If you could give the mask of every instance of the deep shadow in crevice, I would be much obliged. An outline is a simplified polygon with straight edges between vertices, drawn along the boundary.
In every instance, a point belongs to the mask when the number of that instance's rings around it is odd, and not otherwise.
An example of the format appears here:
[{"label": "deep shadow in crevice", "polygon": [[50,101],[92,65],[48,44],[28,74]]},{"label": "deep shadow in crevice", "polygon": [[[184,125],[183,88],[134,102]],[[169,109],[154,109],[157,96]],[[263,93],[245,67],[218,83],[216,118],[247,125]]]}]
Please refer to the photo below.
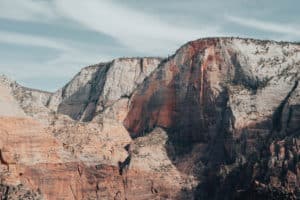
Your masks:
[{"label": "deep shadow in crevice", "polygon": [[[228,106],[229,95],[225,84],[219,87],[217,93],[210,88],[211,84],[205,72],[208,67],[201,58],[202,53],[194,54],[187,62],[175,67],[170,61],[164,68],[159,68],[150,78],[149,76],[132,99],[132,105],[124,124],[133,138],[143,136],[151,131],[156,127],[161,127],[166,131],[168,138],[166,145],[168,156],[175,166],[184,173],[193,175],[199,179],[200,183],[196,189],[194,198],[199,199],[238,199],[252,189],[255,180],[264,183],[269,183],[268,164],[270,156],[269,147],[271,143],[283,137],[278,137],[278,127],[289,127],[288,125],[282,126],[283,120],[281,120],[286,103],[297,86],[297,81],[291,91],[279,106],[273,116],[266,117],[265,121],[255,122],[242,130],[236,130],[234,126],[235,119],[230,106]],[[227,74],[235,74],[234,80],[228,84],[240,85],[254,94],[261,88],[266,86],[269,80],[260,80],[245,73],[242,69],[237,57],[232,57],[231,65],[228,69],[236,69],[235,73],[229,72]],[[192,164],[200,167],[195,171],[183,171],[187,169],[183,166],[189,157],[193,157]],[[297,123],[293,118],[294,113],[298,113],[293,110],[287,121]],[[202,145],[200,153],[194,150],[198,145]],[[186,191],[182,191],[178,198],[185,196]],[[284,171],[280,177],[286,176]],[[164,80],[172,76],[171,80]],[[174,73],[170,75],[165,73]]]},{"label": "deep shadow in crevice", "polygon": [[[198,186],[195,193],[195,198],[200,200],[205,199],[245,199],[249,200],[260,199],[294,199],[299,198],[300,192],[299,187],[293,192],[287,188],[287,181],[289,178],[288,172],[297,174],[296,166],[299,165],[299,159],[295,150],[298,148],[295,139],[300,139],[300,134],[288,132],[292,128],[300,127],[299,123],[300,115],[292,115],[289,124],[281,124],[286,130],[280,130],[283,134],[273,129],[274,124],[270,123],[274,117],[279,112],[275,112],[272,116],[266,117],[265,121],[246,127],[240,131],[242,134],[241,141],[236,140],[232,140],[232,146],[235,150],[235,163],[229,164],[207,165],[202,177],[202,181]],[[275,159],[280,154],[279,145],[284,141],[285,152],[289,152],[284,155],[284,162],[290,163],[287,165],[275,165],[275,169],[269,166],[273,158],[270,151],[270,145],[275,144]],[[283,187],[275,187],[271,181],[271,177],[276,177]],[[300,113],[299,105],[292,105],[292,106],[296,113]],[[239,162],[239,158],[245,157],[243,162]],[[264,134],[265,130],[270,133]],[[286,115],[286,113],[281,113],[281,115]],[[252,131],[257,129],[257,133]],[[289,156],[292,152],[293,156]],[[244,149],[243,152],[239,150]],[[286,123],[282,121],[280,123]],[[231,167],[232,169],[228,171]]]},{"label": "deep shadow in crevice", "polygon": [[[286,105],[290,108],[278,112],[282,106],[282,102],[278,107],[272,116],[266,117],[264,121],[259,122],[246,127],[242,130],[235,130],[234,121],[235,120],[230,107],[227,106],[228,97],[228,93],[225,88],[220,93],[215,102],[212,104],[217,111],[209,112],[214,114],[215,124],[208,124],[215,126],[215,129],[208,129],[214,131],[214,133],[209,133],[210,136],[208,140],[200,140],[198,141],[180,138],[186,135],[184,131],[177,135],[176,131],[181,130],[190,130],[182,128],[180,123],[175,123],[173,128],[163,128],[167,133],[169,138],[166,144],[166,148],[168,152],[168,156],[176,167],[182,158],[190,156],[194,146],[204,142],[207,146],[205,155],[200,155],[205,152],[200,152],[198,158],[194,160],[195,164],[201,163],[202,168],[199,173],[192,174],[202,181],[195,190],[188,191],[184,191],[177,197],[181,199],[189,193],[194,193],[194,198],[199,200],[204,199],[264,199],[281,198],[283,194],[288,197],[293,195],[284,190],[276,188],[270,187],[270,177],[272,174],[268,166],[270,158],[270,147],[271,143],[285,139],[287,136],[292,138],[299,137],[295,131],[300,130],[299,124],[300,118],[300,105]],[[277,168],[282,172],[279,174],[275,174],[284,185],[287,174],[287,169],[281,168]],[[285,127],[285,130],[280,130],[284,135],[280,134],[274,127],[276,126]],[[295,169],[298,159],[293,165],[289,166],[289,170],[296,173]],[[274,120],[274,118],[280,118],[284,115],[288,116],[288,120]],[[174,116],[173,121],[180,120],[179,115]],[[267,185],[267,188],[256,184],[256,180],[259,184]],[[233,137],[233,134],[240,135],[239,137]],[[193,124],[187,127],[193,129]],[[199,130],[198,134],[204,134]],[[286,97],[283,102],[287,101]],[[211,121],[203,121],[206,123]],[[186,160],[182,159],[183,163]],[[190,112],[194,109],[188,110]]]},{"label": "deep shadow in crevice", "polygon": [[77,89],[75,93],[68,97],[66,97],[66,92],[67,84],[62,90],[62,95],[63,101],[59,104],[57,112],[63,114],[70,116],[71,118],[75,120],[90,121],[95,115],[96,109],[99,99],[99,97],[102,92],[106,79],[106,74],[110,66],[110,63],[104,63],[97,66],[92,66],[98,69],[93,73],[90,81],[86,84]]},{"label": "deep shadow in crevice", "polygon": [[276,109],[272,119],[273,121],[273,130],[279,132],[281,131],[282,127],[282,121],[281,123],[282,118],[282,114],[284,107],[287,103],[290,97],[296,89],[298,86],[298,79],[294,84],[292,88],[284,99],[280,104],[277,109]]}]

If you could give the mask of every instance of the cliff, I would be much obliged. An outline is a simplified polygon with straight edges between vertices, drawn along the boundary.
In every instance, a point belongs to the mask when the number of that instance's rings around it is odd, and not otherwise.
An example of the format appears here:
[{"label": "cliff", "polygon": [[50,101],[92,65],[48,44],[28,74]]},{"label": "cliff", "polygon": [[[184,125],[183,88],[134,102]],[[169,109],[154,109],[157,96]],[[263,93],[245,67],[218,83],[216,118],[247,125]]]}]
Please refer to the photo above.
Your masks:
[{"label": "cliff", "polygon": [[295,199],[300,198],[299,132],[300,128],[300,90],[298,86],[300,65],[300,44],[293,43],[234,38],[207,38],[190,42],[184,45],[172,56],[164,59],[158,58],[122,58],[84,68],[66,85],[55,93],[51,93],[25,88],[5,78],[0,79],[0,132],[2,136],[0,140],[0,174],[1,182],[0,193],[4,199],[19,196],[25,199],[193,199]]}]

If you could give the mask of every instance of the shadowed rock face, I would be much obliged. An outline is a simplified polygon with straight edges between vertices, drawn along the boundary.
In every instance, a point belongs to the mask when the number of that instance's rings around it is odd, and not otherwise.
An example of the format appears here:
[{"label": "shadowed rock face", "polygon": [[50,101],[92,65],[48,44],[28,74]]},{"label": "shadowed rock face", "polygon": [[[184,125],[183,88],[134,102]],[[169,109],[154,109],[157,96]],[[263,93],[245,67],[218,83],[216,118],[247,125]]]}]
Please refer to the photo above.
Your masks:
[{"label": "shadowed rock face", "polygon": [[299,132],[300,128],[300,90],[298,85],[300,64],[300,46],[296,44],[233,38],[208,38],[190,42],[181,47],[174,55],[164,60],[157,58],[124,58],[84,68],[63,88],[54,93],[49,93],[26,88],[4,78],[0,77],[0,167],[0,198],[47,199],[197,199],[300,199],[300,166],[299,162],[300,146]]},{"label": "shadowed rock face", "polygon": [[143,82],[144,78],[148,76],[158,65],[161,59],[159,58],[120,58],[108,63],[103,63],[82,69],[67,85],[57,92],[50,98],[49,107],[59,113],[68,115],[75,120],[90,121],[98,114],[110,107],[116,102],[123,98],[128,99],[131,95],[137,86]]},{"label": "shadowed rock face", "polygon": [[221,109],[225,107],[228,100],[228,96],[227,92],[220,82],[226,79],[227,74],[231,74],[230,66],[225,64],[223,61],[220,45],[217,39],[212,39],[191,43],[179,50],[174,57],[168,61],[149,78],[145,82],[141,88],[136,92],[132,100],[131,108],[124,123],[133,137],[139,136],[157,126],[165,128],[172,132],[172,136],[175,140],[179,140],[184,143],[204,142],[214,135],[209,132],[216,132],[217,124],[221,119]]},{"label": "shadowed rock face", "polygon": [[[254,197],[261,198],[268,196],[268,191],[274,191],[272,198],[288,195],[291,199],[299,195],[299,174],[297,170],[299,153],[297,149],[299,118],[296,113],[300,103],[298,83],[299,77],[299,45],[250,40],[217,38],[194,41],[187,44],[180,49],[147,79],[133,95],[128,114],[123,123],[134,138],[146,135],[156,127],[162,127],[167,131],[169,140],[167,144],[173,145],[173,151],[169,151],[169,155],[174,158],[174,164],[180,169],[190,154],[199,153],[193,164],[201,166],[196,173],[192,172],[200,181],[195,194],[195,198],[204,199],[220,199],[245,198],[244,193],[253,193]],[[286,140],[290,141],[289,145],[282,148],[282,160],[279,165],[274,166],[278,159],[275,152],[271,153],[269,148],[274,149],[274,143],[281,143],[286,144]],[[201,151],[195,152],[193,146],[197,147],[200,143],[205,146]],[[294,183],[292,187],[287,187],[290,181]],[[272,174],[273,170],[277,171],[276,175]],[[286,147],[290,150],[286,154]],[[186,168],[182,171],[186,173]]]}]

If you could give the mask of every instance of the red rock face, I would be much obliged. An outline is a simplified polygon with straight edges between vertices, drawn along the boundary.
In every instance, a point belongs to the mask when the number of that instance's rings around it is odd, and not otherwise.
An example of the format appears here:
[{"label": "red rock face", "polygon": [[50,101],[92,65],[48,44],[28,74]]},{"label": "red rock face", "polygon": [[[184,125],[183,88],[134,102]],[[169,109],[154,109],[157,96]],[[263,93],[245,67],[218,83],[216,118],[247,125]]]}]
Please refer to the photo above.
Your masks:
[{"label": "red rock face", "polygon": [[[181,187],[173,183],[170,179],[172,176],[141,168],[129,168],[129,163],[124,164],[120,162],[120,166],[113,164],[105,164],[105,161],[83,161],[78,158],[80,154],[76,157],[63,148],[65,145],[51,135],[51,133],[43,125],[32,119],[28,118],[0,117],[0,133],[5,136],[0,139],[0,192],[1,198],[11,198],[52,199],[140,199],[169,198],[176,199]],[[89,131],[89,128],[78,126],[77,134],[81,134],[81,131]],[[109,129],[115,134],[120,136],[116,127]],[[113,153],[120,154],[115,144]],[[80,138],[68,137],[74,142]],[[86,146],[77,144],[78,149]],[[103,156],[104,152],[100,153],[99,157]],[[90,157],[94,153],[90,151]],[[115,155],[115,157],[120,157],[120,155]],[[145,168],[147,167],[147,163],[145,163]],[[63,132],[67,130],[59,130]],[[108,140],[106,145],[109,145]]]},{"label": "red rock face", "polygon": [[224,80],[229,72],[229,66],[222,63],[221,52],[219,45],[218,39],[212,39],[210,40],[202,40],[189,43],[178,52],[174,57],[170,59],[158,69],[154,75],[147,79],[143,86],[136,92],[132,100],[131,108],[124,122],[125,125],[133,137],[139,136],[156,126],[163,127],[172,131],[180,140],[188,142],[196,142],[207,141],[210,136],[211,129],[216,129],[216,121],[218,117],[217,107],[223,105],[217,105],[226,103],[226,95],[221,95],[225,90],[218,85],[223,91],[214,91],[213,86]]},{"label": "red rock face", "polygon": [[118,168],[104,165],[99,165],[91,167],[85,166],[83,163],[74,163],[40,164],[30,167],[25,168],[23,176],[24,179],[30,180],[31,187],[38,188],[42,192],[45,199],[101,199],[103,198],[112,199],[116,196],[124,197],[124,194],[122,178],[118,172]]},{"label": "red rock face", "polygon": [[88,67],[83,70],[63,89],[54,94],[32,91],[7,81],[0,94],[0,106],[10,108],[1,110],[0,129],[0,199],[112,199],[116,200],[181,199],[300,199],[300,133],[300,90],[298,86],[300,63],[300,48],[298,44],[231,38],[210,38],[190,42],[179,49],[175,55],[164,60],[157,66],[160,59],[151,58],[119,59],[105,65]]},{"label": "red rock face", "polygon": [[[298,80],[293,79],[284,83],[282,73],[271,75],[271,71],[265,74],[261,68],[263,59],[269,60],[264,64],[274,68],[279,58],[267,50],[261,54],[257,53],[259,49],[266,49],[269,44],[245,40],[240,43],[234,40],[222,39],[207,39],[191,42],[182,47],[173,57],[167,59],[144,83],[134,94],[131,100],[130,109],[124,121],[124,125],[130,133],[133,138],[143,136],[156,127],[162,127],[168,132],[169,142],[175,149],[175,157],[170,150],[169,155],[175,159],[174,163],[184,174],[188,171],[184,164],[186,157],[194,154],[193,146],[203,145],[197,154],[193,164],[203,166],[198,168],[198,172],[192,172],[202,183],[198,185],[195,195],[198,199],[246,198],[250,189],[255,198],[278,198],[286,195],[287,198],[296,198],[299,191],[299,175],[296,170],[298,161],[290,163],[289,158],[299,157],[299,152],[291,150],[287,153],[285,148],[298,148],[296,143],[289,143],[288,147],[280,147],[276,155],[270,156],[267,149],[272,142],[286,142],[286,140],[298,140],[298,131],[293,127],[299,127],[297,110],[300,100],[294,95],[299,94],[298,85]],[[281,160],[277,167],[270,167],[270,162],[274,162],[275,158]],[[282,81],[286,88],[285,93],[277,83]],[[295,47],[290,55],[295,55],[299,47]],[[268,196],[268,191],[274,191],[274,196]],[[270,92],[277,93],[277,97],[271,97]],[[273,170],[277,171],[273,177],[269,173]],[[241,189],[232,189],[228,187],[239,188]],[[294,185],[288,187],[281,185]],[[218,196],[219,192],[224,196]],[[183,151],[188,154],[182,155]],[[259,194],[261,190],[264,195]]]}]

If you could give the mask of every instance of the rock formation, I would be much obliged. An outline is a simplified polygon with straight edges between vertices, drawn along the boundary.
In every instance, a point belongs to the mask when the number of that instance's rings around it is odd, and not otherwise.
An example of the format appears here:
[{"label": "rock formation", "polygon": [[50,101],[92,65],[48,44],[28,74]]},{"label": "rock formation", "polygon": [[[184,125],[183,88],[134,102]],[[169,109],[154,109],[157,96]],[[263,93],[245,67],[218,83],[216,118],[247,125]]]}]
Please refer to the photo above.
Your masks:
[{"label": "rock formation", "polygon": [[166,59],[156,58],[122,58],[84,68],[65,86],[54,93],[50,93],[23,87],[4,77],[0,78],[0,179],[0,199],[134,199],[138,200],[147,199],[295,199],[300,198],[300,131],[300,90],[298,84],[300,76],[300,44],[280,42],[233,38],[208,38],[190,42],[184,45],[172,56]]}]

